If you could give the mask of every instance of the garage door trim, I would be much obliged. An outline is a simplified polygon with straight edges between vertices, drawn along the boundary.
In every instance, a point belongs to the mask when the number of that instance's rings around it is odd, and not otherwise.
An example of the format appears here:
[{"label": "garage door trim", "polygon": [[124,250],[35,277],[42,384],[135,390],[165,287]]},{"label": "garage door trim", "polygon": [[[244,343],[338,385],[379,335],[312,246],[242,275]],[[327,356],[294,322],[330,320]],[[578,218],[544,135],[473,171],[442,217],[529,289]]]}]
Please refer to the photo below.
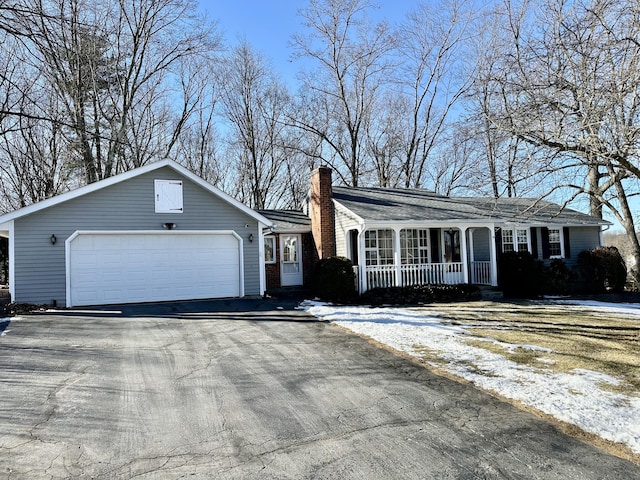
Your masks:
[{"label": "garage door trim", "polygon": [[65,266],[66,288],[66,303],[67,307],[72,307],[71,292],[71,244],[78,236],[83,235],[158,235],[231,235],[238,241],[239,261],[239,293],[240,297],[244,297],[244,270],[243,239],[234,230],[174,230],[170,231],[154,230],[77,230],[65,240]]}]

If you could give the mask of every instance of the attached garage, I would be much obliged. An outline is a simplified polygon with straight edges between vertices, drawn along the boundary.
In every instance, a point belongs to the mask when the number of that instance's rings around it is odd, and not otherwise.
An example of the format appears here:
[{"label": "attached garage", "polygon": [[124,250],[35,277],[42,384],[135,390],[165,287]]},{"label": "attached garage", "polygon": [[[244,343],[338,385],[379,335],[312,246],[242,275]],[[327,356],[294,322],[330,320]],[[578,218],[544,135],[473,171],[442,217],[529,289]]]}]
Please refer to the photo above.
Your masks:
[{"label": "attached garage", "polygon": [[273,227],[273,222],[226,194],[175,162],[163,160],[85,186],[0,216],[0,235],[9,238],[9,286],[12,300],[19,303],[68,307],[264,295],[265,288],[263,231]]},{"label": "attached garage", "polygon": [[232,232],[209,232],[203,231],[177,232],[151,232],[130,231],[126,232],[77,232],[67,240],[68,306],[111,304],[230,297],[243,296],[241,238]]}]

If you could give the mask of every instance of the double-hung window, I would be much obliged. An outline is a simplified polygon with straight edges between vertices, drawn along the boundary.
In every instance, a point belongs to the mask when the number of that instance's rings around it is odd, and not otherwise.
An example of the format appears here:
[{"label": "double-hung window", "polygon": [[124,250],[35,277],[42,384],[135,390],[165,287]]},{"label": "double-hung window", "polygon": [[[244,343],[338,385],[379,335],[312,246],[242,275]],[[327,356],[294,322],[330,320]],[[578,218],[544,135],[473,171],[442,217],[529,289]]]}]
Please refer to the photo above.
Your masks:
[{"label": "double-hung window", "polygon": [[549,234],[549,254],[550,258],[558,258],[562,257],[561,232],[559,228],[551,228],[548,230]]},{"label": "double-hung window", "polygon": [[393,237],[393,231],[389,229],[385,229],[383,230],[369,230],[365,232],[365,257],[366,265],[388,265],[393,264],[394,260]]},{"label": "double-hung window", "polygon": [[502,248],[503,252],[524,251],[528,251],[529,247],[528,240],[528,229],[512,229],[502,228]]}]

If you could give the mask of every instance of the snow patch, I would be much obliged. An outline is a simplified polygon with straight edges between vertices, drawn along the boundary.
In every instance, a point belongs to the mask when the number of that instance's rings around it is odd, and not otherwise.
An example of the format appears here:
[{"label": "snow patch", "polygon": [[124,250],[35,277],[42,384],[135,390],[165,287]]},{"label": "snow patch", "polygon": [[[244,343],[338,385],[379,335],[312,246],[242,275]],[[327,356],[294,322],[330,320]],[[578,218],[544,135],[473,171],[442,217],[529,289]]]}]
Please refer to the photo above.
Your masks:
[{"label": "snow patch", "polygon": [[[560,420],[577,425],[584,430],[598,435],[608,440],[625,444],[634,452],[640,453],[640,399],[602,389],[602,385],[617,385],[619,381],[615,378],[598,372],[580,369],[567,373],[557,373],[545,368],[535,368],[513,362],[498,354],[467,344],[469,330],[440,319],[437,312],[406,308],[375,308],[340,306],[332,306],[318,302],[310,302],[303,307],[312,315],[337,324],[408,354],[419,357],[424,348],[436,353],[440,359],[446,362],[444,369],[485,389],[535,408]],[[575,309],[585,308],[590,309],[596,308],[606,314],[640,315],[640,305],[613,305],[600,302],[567,302]],[[551,350],[533,345],[514,345],[497,342],[511,352],[521,349],[551,353]]]}]

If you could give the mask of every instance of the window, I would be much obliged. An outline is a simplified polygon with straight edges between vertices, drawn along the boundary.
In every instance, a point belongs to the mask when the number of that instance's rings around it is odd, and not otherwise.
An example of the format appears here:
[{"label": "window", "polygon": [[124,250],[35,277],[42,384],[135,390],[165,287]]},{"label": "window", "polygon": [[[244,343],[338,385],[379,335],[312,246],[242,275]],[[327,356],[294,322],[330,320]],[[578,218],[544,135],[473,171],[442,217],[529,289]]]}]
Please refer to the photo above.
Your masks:
[{"label": "window", "polygon": [[502,252],[524,251],[528,251],[529,248],[528,243],[528,229],[510,229],[502,228]]},{"label": "window", "polygon": [[511,252],[515,250],[514,246],[513,237],[513,230],[502,229],[502,240],[503,252]]},{"label": "window", "polygon": [[561,257],[562,255],[561,238],[560,229],[549,229],[549,253],[550,257]]},{"label": "window", "polygon": [[445,261],[448,263],[456,263],[461,261],[460,233],[460,230],[456,229],[452,229],[443,231],[444,237],[444,251]]},{"label": "window", "polygon": [[369,230],[365,232],[365,257],[366,265],[388,265],[393,264],[394,259],[393,242],[393,230]]},{"label": "window", "polygon": [[264,238],[264,247],[265,263],[276,263],[276,258],[275,251],[276,253],[275,241],[275,237],[271,236]]},{"label": "window", "polygon": [[404,229],[400,231],[401,261],[402,264],[425,264],[429,263],[429,230],[423,229]]},{"label": "window", "polygon": [[183,186],[182,181],[176,180],[155,180],[154,183],[155,205],[155,213],[183,213]]}]

